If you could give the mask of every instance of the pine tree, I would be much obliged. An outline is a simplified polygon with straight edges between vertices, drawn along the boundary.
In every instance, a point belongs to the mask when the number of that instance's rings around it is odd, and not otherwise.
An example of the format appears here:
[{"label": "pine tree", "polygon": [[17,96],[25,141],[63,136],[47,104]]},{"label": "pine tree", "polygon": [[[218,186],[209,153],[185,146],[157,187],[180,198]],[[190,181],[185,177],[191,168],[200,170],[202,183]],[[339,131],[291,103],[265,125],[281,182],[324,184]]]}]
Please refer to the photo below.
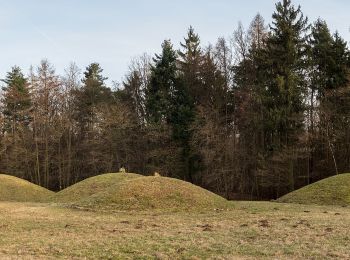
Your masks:
[{"label": "pine tree", "polygon": [[183,42],[184,43],[180,43],[182,49],[178,51],[178,58],[179,70],[182,83],[180,89],[182,93],[182,108],[187,113],[182,113],[177,117],[182,118],[182,122],[179,128],[180,128],[183,136],[182,142],[183,148],[184,172],[186,172],[187,179],[192,182],[194,181],[194,176],[198,171],[198,151],[195,151],[191,146],[193,131],[190,130],[195,117],[195,107],[205,103],[207,95],[206,91],[203,87],[203,81],[202,83],[201,73],[203,62],[203,54],[200,45],[200,38],[191,25]]},{"label": "pine tree", "polygon": [[191,153],[191,148],[190,143],[192,136],[191,124],[192,124],[194,117],[194,111],[193,102],[188,90],[186,86],[181,78],[177,79],[176,89],[175,89],[171,99],[171,112],[169,122],[172,128],[172,136],[175,141],[178,142],[182,150],[181,158],[182,166],[181,164],[182,176],[181,177],[188,181],[193,182],[193,175],[196,170],[193,166],[193,156]]},{"label": "pine tree", "polygon": [[333,41],[332,36],[325,21],[318,19],[315,24],[312,28],[312,32],[310,41],[311,53],[312,78],[311,86],[316,93],[318,99],[324,97],[325,90],[329,85],[331,76],[330,73],[330,65],[331,67],[333,62],[332,57],[332,49]]},{"label": "pine tree", "polygon": [[273,19],[270,36],[267,41],[266,62],[266,89],[263,99],[265,127],[265,145],[268,153],[265,155],[271,160],[269,172],[271,176],[270,184],[275,185],[275,196],[279,196],[283,193],[294,189],[295,185],[294,162],[297,157],[296,145],[299,137],[303,129],[304,112],[305,108],[303,102],[306,89],[305,77],[304,73],[306,64],[306,45],[307,33],[309,26],[301,11],[300,6],[296,8],[292,5],[290,0],[284,0],[276,4],[276,10],[272,17]]},{"label": "pine tree", "polygon": [[334,171],[329,171],[337,174],[350,171],[350,153],[349,149],[350,141],[350,92],[349,88],[350,64],[350,53],[345,40],[341,38],[338,32],[336,32],[333,37],[332,54],[334,61],[331,68],[332,74],[329,89],[327,89],[324,105],[331,114],[327,118],[327,114],[325,119],[329,120],[328,127],[328,142],[333,157]]},{"label": "pine tree", "polygon": [[333,89],[339,86],[344,86],[348,83],[349,79],[348,80],[349,64],[349,59],[350,55],[349,50],[347,46],[347,42],[343,39],[341,37],[337,31],[334,35],[333,39],[332,50],[333,61],[331,69],[332,73],[333,76],[332,76],[329,88]]},{"label": "pine tree", "polygon": [[193,110],[192,101],[187,87],[184,82],[183,78],[179,75],[176,64],[177,62],[177,56],[170,41],[165,41],[162,45],[162,55],[156,55],[154,61],[155,65],[151,69],[151,76],[149,85],[146,91],[146,107],[149,124],[158,125],[162,129],[170,128],[171,134],[170,138],[181,151],[179,157],[179,161],[175,175],[182,178],[192,181],[192,177],[189,168],[189,155],[190,150],[189,143],[191,135],[190,130],[190,126],[193,116]]},{"label": "pine tree", "polygon": [[272,33],[267,43],[269,57],[270,69],[269,74],[272,83],[268,88],[268,97],[267,104],[269,109],[272,113],[273,123],[278,134],[278,138],[281,138],[281,145],[288,144],[288,137],[285,133],[293,134],[297,127],[301,127],[303,107],[304,79],[303,72],[306,44],[306,38],[305,33],[308,28],[307,21],[303,16],[299,6],[296,10],[292,5],[290,0],[284,0],[276,5],[276,11],[273,16],[273,26],[271,27]]},{"label": "pine tree", "polygon": [[22,178],[32,180],[29,167],[32,154],[32,131],[31,127],[32,119],[32,97],[29,84],[27,78],[25,78],[19,67],[15,66],[11,71],[7,73],[6,78],[2,80],[5,84],[1,101],[2,103],[2,116],[0,116],[2,120],[1,124],[0,145],[1,149],[0,162],[1,171],[8,172]]},{"label": "pine tree", "polygon": [[171,96],[173,95],[177,79],[176,57],[176,53],[173,49],[171,42],[169,40],[165,40],[162,45],[162,54],[158,55],[157,53],[153,61],[155,65],[151,67],[151,76],[149,85],[146,91],[146,108],[147,112],[148,120],[153,123],[164,123],[168,121],[171,113]]},{"label": "pine tree", "polygon": [[200,40],[199,36],[195,32],[192,26],[188,30],[187,36],[184,40],[184,43],[180,43],[182,50],[178,51],[179,58],[178,60],[179,66],[179,70],[181,71],[186,90],[188,90],[189,94],[193,99],[194,104],[198,104],[202,101],[201,98],[201,93],[203,90],[201,87],[201,81],[199,75],[202,62],[202,51],[200,47]]},{"label": "pine tree", "polygon": [[178,158],[179,150],[174,144],[172,136],[172,130],[170,124],[170,119],[172,111],[171,102],[171,98],[177,82],[176,77],[177,70],[176,65],[176,53],[173,49],[171,42],[169,40],[165,40],[162,45],[162,54],[156,54],[151,67],[151,74],[149,82],[145,92],[146,113],[147,123],[147,140],[148,144],[147,155],[148,167],[150,171],[155,171],[160,172],[164,175],[176,176],[177,172],[176,169],[179,162]]},{"label": "pine tree", "polygon": [[28,126],[31,120],[30,113],[29,109],[31,108],[31,98],[28,81],[24,76],[19,67],[15,66],[9,73],[8,71],[6,78],[2,81],[6,84],[3,88],[3,97],[2,102],[4,107],[3,110],[5,124],[5,128],[4,130],[13,134],[15,133],[18,124],[23,124]]},{"label": "pine tree", "polygon": [[104,103],[109,103],[113,101],[113,97],[110,88],[105,86],[105,81],[107,78],[102,75],[103,70],[98,63],[91,63],[86,69],[84,73],[84,79],[81,80],[83,84],[82,88],[78,89],[76,93],[76,116],[77,120],[82,128],[89,131],[93,128],[96,118],[96,110],[99,104]]},{"label": "pine tree", "polygon": [[[317,172],[319,176],[314,176],[316,180],[323,177],[327,177],[332,171],[336,174],[340,171],[347,171],[349,168],[347,148],[349,132],[350,130],[346,123],[349,119],[348,107],[349,95],[347,88],[349,72],[349,52],[346,42],[336,33],[333,38],[326,23],[319,19],[312,28],[312,38],[310,42],[311,48],[312,80],[311,91],[316,94],[317,101],[319,105],[317,118],[318,124],[318,133],[313,132],[314,150],[312,161],[312,173]],[[345,159],[339,160],[341,158]]]},{"label": "pine tree", "polygon": [[323,171],[330,171],[325,165],[319,165],[320,158],[324,158],[325,146],[321,136],[327,136],[320,125],[325,125],[325,122],[322,118],[320,121],[320,111],[318,108],[320,101],[324,97],[327,86],[329,82],[329,66],[331,66],[332,60],[331,52],[333,39],[328,27],[325,21],[318,19],[312,27],[311,30],[311,36],[309,42],[309,52],[310,80],[308,102],[308,115],[309,123],[308,127],[309,141],[309,148],[310,152],[308,160],[308,168],[306,184],[310,184],[314,178],[314,181],[318,179],[317,175],[319,176],[323,175]]},{"label": "pine tree", "polygon": [[83,178],[98,173],[106,172],[110,170],[110,163],[106,158],[111,159],[109,148],[103,141],[103,130],[101,125],[105,113],[106,107],[114,104],[115,100],[111,89],[105,85],[105,81],[107,78],[102,75],[103,70],[98,63],[92,63],[87,67],[82,80],[82,87],[75,92],[75,107],[74,118],[77,123],[78,128],[77,135],[77,159],[78,163],[76,167],[80,169],[81,176],[77,178]]}]

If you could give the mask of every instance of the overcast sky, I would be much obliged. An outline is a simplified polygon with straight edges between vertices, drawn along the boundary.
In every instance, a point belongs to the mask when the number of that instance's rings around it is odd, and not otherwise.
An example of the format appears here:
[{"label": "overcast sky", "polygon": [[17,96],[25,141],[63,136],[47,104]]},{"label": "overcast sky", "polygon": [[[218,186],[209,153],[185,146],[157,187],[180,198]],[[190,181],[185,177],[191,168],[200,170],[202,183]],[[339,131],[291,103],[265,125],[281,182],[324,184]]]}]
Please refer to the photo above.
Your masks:
[{"label": "overcast sky", "polygon": [[[0,78],[4,77],[5,73],[14,65],[19,65],[26,73],[31,65],[38,65],[41,59],[46,58],[55,66],[58,73],[63,73],[64,69],[72,61],[76,62],[79,67],[83,69],[91,62],[99,62],[104,70],[104,74],[111,80],[120,81],[126,72],[131,58],[140,55],[145,52],[152,54],[160,51],[160,45],[164,39],[171,39],[177,49],[188,28],[191,24],[199,34],[203,44],[214,43],[219,36],[230,36],[240,20],[246,27],[258,11],[269,24],[277,1],[271,0],[161,0],[29,0],[2,0],[0,4],[0,26],[1,30],[0,51]],[[313,21],[320,17],[327,21],[332,31],[338,30],[344,39],[350,42],[349,21],[350,1],[344,0],[293,0],[294,4],[302,6],[302,11]]]}]

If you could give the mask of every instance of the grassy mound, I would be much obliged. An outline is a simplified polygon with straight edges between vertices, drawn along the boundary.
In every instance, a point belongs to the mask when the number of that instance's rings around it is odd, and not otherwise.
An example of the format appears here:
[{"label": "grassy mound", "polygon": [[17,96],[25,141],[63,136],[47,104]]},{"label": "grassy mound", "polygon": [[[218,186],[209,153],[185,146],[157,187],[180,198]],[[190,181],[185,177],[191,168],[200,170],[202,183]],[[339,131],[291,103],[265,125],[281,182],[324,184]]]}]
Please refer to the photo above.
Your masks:
[{"label": "grassy mound", "polygon": [[54,195],[52,200],[56,202],[74,202],[82,199],[87,198],[94,194],[104,191],[110,187],[118,184],[124,181],[143,176],[138,174],[128,173],[109,173],[89,178],[82,181],[63,190],[59,192]]},{"label": "grassy mound", "polygon": [[343,174],[335,176],[320,181],[297,190],[286,195],[277,200],[280,202],[293,203],[307,204],[328,205],[339,205],[341,206],[350,205],[350,174]]},{"label": "grassy mound", "polygon": [[227,201],[223,198],[206,190],[199,187],[183,181],[175,179],[163,177],[155,177],[151,176],[147,177],[134,178],[110,187],[105,191],[93,195],[76,203],[75,206],[81,207],[98,208],[105,208],[121,210],[136,210],[159,209],[163,210],[192,209],[217,208],[225,207]]},{"label": "grassy mound", "polygon": [[48,201],[50,197],[54,193],[44,188],[19,178],[12,176],[0,174],[0,201],[24,202],[44,202]]}]

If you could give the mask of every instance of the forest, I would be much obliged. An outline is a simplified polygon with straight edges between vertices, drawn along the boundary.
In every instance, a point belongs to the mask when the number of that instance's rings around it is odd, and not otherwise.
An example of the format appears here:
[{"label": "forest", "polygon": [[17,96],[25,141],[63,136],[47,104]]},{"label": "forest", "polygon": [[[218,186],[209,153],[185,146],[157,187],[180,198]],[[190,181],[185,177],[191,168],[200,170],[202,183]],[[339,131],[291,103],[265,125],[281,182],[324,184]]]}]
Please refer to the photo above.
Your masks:
[{"label": "forest", "polygon": [[182,179],[205,188],[229,199],[251,199],[258,200],[275,199],[289,192],[327,177],[350,171],[350,53],[346,41],[336,32],[330,31],[325,20],[309,21],[300,6],[294,6],[290,0],[283,0],[277,4],[269,26],[260,14],[256,15],[247,29],[240,23],[230,37],[221,37],[215,43],[204,46],[192,25],[177,49],[168,38],[161,45],[161,52],[154,55],[143,54],[132,60],[122,83],[109,84],[99,63],[92,63],[82,70],[73,63],[66,69],[64,75],[57,75],[53,64],[45,60],[27,72],[17,66],[11,67],[2,82],[0,124],[0,172],[19,177],[55,191],[61,190],[84,179],[103,173],[116,172],[123,166],[127,171],[150,176],[157,172],[164,176]]}]

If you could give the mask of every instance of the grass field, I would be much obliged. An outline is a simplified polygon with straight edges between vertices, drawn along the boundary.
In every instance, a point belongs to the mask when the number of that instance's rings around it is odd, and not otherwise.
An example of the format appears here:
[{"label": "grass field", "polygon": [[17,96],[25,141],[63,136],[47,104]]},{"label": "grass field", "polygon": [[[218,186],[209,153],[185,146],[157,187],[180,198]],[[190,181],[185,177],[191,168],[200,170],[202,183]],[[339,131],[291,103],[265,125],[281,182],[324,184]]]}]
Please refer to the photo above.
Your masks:
[{"label": "grass field", "polygon": [[[227,200],[209,191],[187,182],[172,178],[148,176],[146,177],[134,177],[123,180],[118,180],[111,185],[102,189],[98,192],[96,192],[89,196],[83,196],[79,201],[73,202],[73,206],[90,209],[137,210],[160,210],[164,211],[185,210],[196,210],[222,208],[227,207]],[[107,174],[92,178],[99,180],[104,180]],[[130,174],[114,174],[117,175],[124,175],[128,176]],[[90,190],[88,188],[84,190]]]},{"label": "grass field", "polygon": [[134,174],[113,174],[102,175],[87,179],[55,194],[45,189],[20,179],[0,174],[0,259],[167,259],[350,259],[350,221],[349,188],[350,174],[344,174],[321,181],[289,194],[279,200],[281,202],[292,202],[306,204],[329,204],[318,206],[268,202],[230,202],[210,192],[192,184],[175,179],[160,177],[144,177]]},{"label": "grass field", "polygon": [[59,207],[55,204],[0,202],[0,259],[135,259],[224,259],[323,259],[327,258],[350,259],[350,208],[333,206],[308,206],[267,202],[231,202],[229,209],[224,211],[219,210],[201,211],[188,213],[184,212],[138,211],[112,211],[98,212]]},{"label": "grass field", "polygon": [[341,174],[328,178],[322,180],[314,183],[292,192],[284,196],[278,200],[279,202],[294,203],[306,204],[327,205],[350,206],[350,173]]},{"label": "grass field", "polygon": [[104,174],[89,178],[75,184],[57,193],[52,196],[52,200],[58,202],[75,202],[80,200],[85,199],[94,194],[105,191],[109,188],[119,184],[127,180],[135,178],[142,177],[142,175],[135,174],[131,173],[123,174],[125,173],[107,173],[109,174]]},{"label": "grass field", "polygon": [[49,198],[54,195],[54,192],[48,190],[37,185],[33,184],[29,182],[16,177],[2,174],[0,174],[0,201],[5,201],[28,202],[48,202]]}]

